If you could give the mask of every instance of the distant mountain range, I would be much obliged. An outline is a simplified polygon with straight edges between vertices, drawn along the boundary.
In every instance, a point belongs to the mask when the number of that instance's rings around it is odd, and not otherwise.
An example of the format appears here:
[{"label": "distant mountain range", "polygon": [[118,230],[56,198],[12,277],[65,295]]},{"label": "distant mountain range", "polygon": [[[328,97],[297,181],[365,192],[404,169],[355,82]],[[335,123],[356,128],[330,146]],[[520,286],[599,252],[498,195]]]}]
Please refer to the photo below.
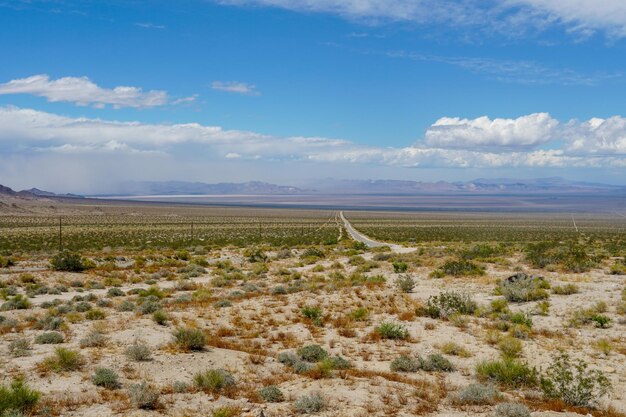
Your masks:
[{"label": "distant mountain range", "polygon": [[[280,185],[257,181],[238,183],[222,183],[212,184],[199,182],[169,181],[129,182],[121,185],[117,194],[98,195],[98,197],[114,196],[165,195],[171,196],[180,195],[278,195],[353,194],[386,195],[445,194],[449,193],[468,194],[510,194],[541,193],[545,194],[582,193],[617,193],[626,195],[626,186],[622,186],[572,181],[557,177],[534,179],[513,179],[505,178],[487,179],[481,178],[465,182],[428,182],[401,180],[356,180],[326,179],[311,181],[308,187],[302,188]],[[20,198],[82,198],[82,196],[71,194],[58,194],[34,188],[27,190],[15,191],[8,187],[0,185],[0,196],[10,196]]]}]

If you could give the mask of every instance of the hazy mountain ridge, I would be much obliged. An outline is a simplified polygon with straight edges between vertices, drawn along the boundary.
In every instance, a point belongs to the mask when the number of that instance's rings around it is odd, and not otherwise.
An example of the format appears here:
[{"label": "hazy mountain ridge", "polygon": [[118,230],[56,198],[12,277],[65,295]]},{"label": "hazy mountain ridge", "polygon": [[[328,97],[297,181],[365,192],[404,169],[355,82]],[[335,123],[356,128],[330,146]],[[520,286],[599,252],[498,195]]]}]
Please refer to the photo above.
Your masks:
[{"label": "hazy mountain ridge", "polygon": [[[329,178],[311,181],[303,188],[292,186],[280,185],[258,181],[252,181],[240,183],[212,183],[177,181],[162,181],[129,182],[120,185],[117,193],[97,194],[101,197],[111,196],[166,195],[170,196],[183,195],[271,195],[350,194],[396,194],[400,195],[462,193],[490,194],[553,193],[613,193],[626,194],[626,186],[571,181],[556,177],[549,178],[527,179],[496,178],[492,179],[480,178],[465,182],[449,182],[445,181],[431,182],[404,180],[350,180]],[[19,198],[85,198],[75,194],[59,194],[35,188],[20,191],[16,191],[6,186],[0,185],[0,196]]]}]

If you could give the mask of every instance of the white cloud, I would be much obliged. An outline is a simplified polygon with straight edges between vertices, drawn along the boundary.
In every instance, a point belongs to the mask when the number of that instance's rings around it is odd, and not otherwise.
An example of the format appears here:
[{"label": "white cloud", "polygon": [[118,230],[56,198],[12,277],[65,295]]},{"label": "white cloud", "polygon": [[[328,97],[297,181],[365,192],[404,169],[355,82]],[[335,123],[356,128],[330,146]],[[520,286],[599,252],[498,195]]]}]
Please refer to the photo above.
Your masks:
[{"label": "white cloud", "polygon": [[577,31],[588,32],[598,30],[605,30],[610,36],[617,37],[626,37],[626,2],[622,0],[508,0],[503,3],[527,6],[539,13],[542,12],[559,21],[569,26],[572,30]]},{"label": "white cloud", "polygon": [[166,29],[166,26],[153,23],[149,22],[138,22],[134,24],[136,25],[136,26],[147,29],[158,29],[163,30],[161,29]]},{"label": "white cloud", "polygon": [[212,81],[211,88],[215,90],[245,95],[250,95],[257,96],[261,94],[256,90],[256,86],[251,84],[240,82],[234,82]]},{"label": "white cloud", "polygon": [[0,95],[13,94],[29,94],[46,98],[51,102],[70,102],[82,106],[89,105],[100,108],[106,105],[111,105],[115,108],[129,107],[136,108],[143,108],[166,105],[170,99],[165,91],[158,90],[144,91],[139,87],[120,86],[109,89],[103,88],[95,84],[88,77],[65,77],[52,80],[48,75],[40,74],[25,78],[12,80],[0,85]]},{"label": "white cloud", "polygon": [[[626,119],[618,116],[608,119],[592,119],[585,122],[572,121],[562,124],[543,112],[513,119],[491,119],[484,117],[475,119],[441,118],[427,130],[425,141],[402,148],[367,146],[343,140],[314,137],[280,137],[239,130],[226,130],[216,126],[206,126],[195,123],[181,124],[152,124],[66,117],[40,111],[10,107],[0,107],[0,147],[5,154],[20,155],[35,150],[39,152],[135,155],[171,155],[183,160],[195,157],[199,153],[217,160],[301,161],[352,164],[365,164],[395,167],[456,167],[467,168],[552,167],[556,168],[579,167],[601,168],[626,166]],[[540,149],[540,145],[549,145],[554,149]]]},{"label": "white cloud", "polygon": [[553,140],[559,122],[546,113],[537,113],[513,119],[507,119],[497,118],[493,120],[485,116],[474,119],[465,119],[444,117],[438,120],[426,131],[425,141],[428,146],[446,148],[470,148],[474,147],[483,149],[496,148],[514,149],[535,147]]},{"label": "white cloud", "polygon": [[239,5],[258,5],[283,8],[295,11],[331,13],[353,20],[362,21],[366,23],[378,23],[386,21],[405,21],[426,24],[444,23],[456,27],[477,27],[517,36],[547,29],[554,26],[563,26],[569,32],[573,32],[587,36],[600,29],[611,37],[626,37],[626,3],[622,0],[217,0],[220,4]]}]

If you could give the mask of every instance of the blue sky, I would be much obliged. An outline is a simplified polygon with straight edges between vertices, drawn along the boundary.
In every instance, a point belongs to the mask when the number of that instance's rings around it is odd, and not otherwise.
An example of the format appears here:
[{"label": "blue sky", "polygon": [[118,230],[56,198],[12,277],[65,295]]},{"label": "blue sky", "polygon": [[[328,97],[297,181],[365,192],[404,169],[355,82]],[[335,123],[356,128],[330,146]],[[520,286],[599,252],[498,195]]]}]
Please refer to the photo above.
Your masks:
[{"label": "blue sky", "polygon": [[619,0],[439,0],[298,0],[150,1],[0,0],[0,182],[19,188],[35,186],[61,191],[84,192],[111,191],[124,180],[244,181],[254,179],[293,184],[322,177],[467,180],[476,177],[528,177],[551,176],[626,184],[626,24],[626,4]]}]

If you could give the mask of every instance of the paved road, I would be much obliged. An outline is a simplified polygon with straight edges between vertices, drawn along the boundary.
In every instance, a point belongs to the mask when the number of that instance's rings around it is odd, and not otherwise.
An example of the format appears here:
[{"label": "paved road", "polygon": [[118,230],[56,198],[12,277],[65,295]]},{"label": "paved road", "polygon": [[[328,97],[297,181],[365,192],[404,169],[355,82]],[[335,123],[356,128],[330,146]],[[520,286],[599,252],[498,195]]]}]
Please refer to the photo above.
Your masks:
[{"label": "paved road", "polygon": [[353,239],[357,241],[361,242],[371,248],[386,246],[390,247],[394,252],[404,252],[404,253],[413,251],[416,248],[408,248],[395,244],[391,244],[374,240],[357,231],[345,217],[342,210],[340,212],[340,217],[343,222],[346,229]]}]

